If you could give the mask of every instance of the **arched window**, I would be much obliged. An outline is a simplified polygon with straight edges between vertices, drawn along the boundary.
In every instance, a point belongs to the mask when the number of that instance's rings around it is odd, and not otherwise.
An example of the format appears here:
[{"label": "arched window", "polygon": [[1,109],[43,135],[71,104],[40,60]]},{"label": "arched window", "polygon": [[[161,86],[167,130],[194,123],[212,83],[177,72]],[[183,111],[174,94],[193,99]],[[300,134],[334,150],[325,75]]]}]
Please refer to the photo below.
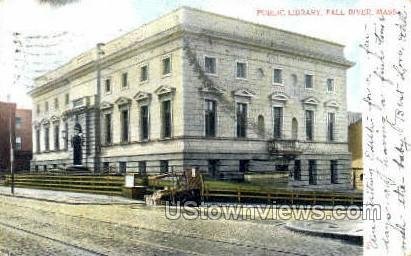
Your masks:
[{"label": "arched window", "polygon": [[263,115],[259,115],[258,118],[258,123],[257,121],[258,129],[258,134],[260,137],[264,137],[265,131],[265,126],[264,119]]},{"label": "arched window", "polygon": [[297,140],[298,138],[298,122],[296,118],[294,117],[292,120],[292,138],[293,140]]}]

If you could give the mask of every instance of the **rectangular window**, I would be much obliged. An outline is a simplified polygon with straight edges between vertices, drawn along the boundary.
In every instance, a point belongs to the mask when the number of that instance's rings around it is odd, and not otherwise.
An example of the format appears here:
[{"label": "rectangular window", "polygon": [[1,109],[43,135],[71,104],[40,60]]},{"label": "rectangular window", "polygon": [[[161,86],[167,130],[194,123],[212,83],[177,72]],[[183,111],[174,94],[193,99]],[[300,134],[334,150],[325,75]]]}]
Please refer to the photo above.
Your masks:
[{"label": "rectangular window", "polygon": [[215,137],[216,135],[216,102],[212,100],[205,100],[206,107],[205,114],[205,135],[209,137]]},{"label": "rectangular window", "polygon": [[140,136],[141,140],[148,140],[149,138],[149,107],[146,105],[140,107]]},{"label": "rectangular window", "polygon": [[313,75],[310,75],[306,74],[305,77],[305,88],[313,88]]},{"label": "rectangular window", "polygon": [[216,74],[216,58],[210,57],[205,57],[205,72],[209,74]]},{"label": "rectangular window", "polygon": [[239,172],[244,173],[248,171],[249,171],[249,165],[250,161],[248,160],[240,160],[239,163]]},{"label": "rectangular window", "polygon": [[105,144],[108,145],[112,143],[112,117],[111,113],[107,113],[109,114],[104,114],[104,124],[105,140]]},{"label": "rectangular window", "polygon": [[236,112],[237,120],[237,137],[241,137],[242,138],[246,137],[247,129],[247,104],[241,103],[237,103],[237,114]]},{"label": "rectangular window", "polygon": [[16,137],[15,149],[17,150],[21,150],[22,148],[22,141],[21,137]]},{"label": "rectangular window", "polygon": [[171,73],[171,58],[169,57],[162,59],[162,75],[166,75]]},{"label": "rectangular window", "polygon": [[171,136],[172,129],[171,126],[171,101],[169,100],[162,102],[162,137],[165,138],[170,138]]},{"label": "rectangular window", "polygon": [[328,141],[334,141],[335,139],[334,133],[335,125],[335,113],[328,113],[327,122],[327,137]]},{"label": "rectangular window", "polygon": [[60,138],[59,137],[59,132],[60,130],[59,125],[55,125],[54,128],[54,150],[59,150],[60,146],[60,141],[59,143]]},{"label": "rectangular window", "polygon": [[21,117],[16,117],[15,120],[15,127],[16,129],[20,129],[22,124],[22,120]]},{"label": "rectangular window", "polygon": [[294,163],[294,180],[299,181],[301,180],[301,160],[295,160]]},{"label": "rectangular window", "polygon": [[273,83],[280,84],[284,83],[283,82],[282,77],[282,70],[280,69],[274,69],[273,74]]},{"label": "rectangular window", "polygon": [[45,151],[49,151],[49,128],[47,127],[45,127],[44,142],[45,140]]},{"label": "rectangular window", "polygon": [[68,150],[69,134],[69,129],[68,122],[65,123],[65,129],[64,127],[65,131],[64,143],[64,147],[67,151]]},{"label": "rectangular window", "polygon": [[140,80],[141,82],[149,80],[148,79],[148,65],[145,65],[141,67],[140,70]]},{"label": "rectangular window", "polygon": [[247,64],[244,62],[237,62],[236,67],[236,76],[237,78],[241,78],[246,79],[247,77]]},{"label": "rectangular window", "polygon": [[208,172],[209,176],[214,177],[216,177],[218,174],[218,170],[219,160],[213,159],[209,160],[208,161]]},{"label": "rectangular window", "polygon": [[161,174],[166,173],[170,172],[169,171],[169,161],[165,160],[161,160],[160,163],[160,172]]},{"label": "rectangular window", "polygon": [[317,183],[317,165],[316,160],[309,160],[309,184],[312,185],[316,185]]},{"label": "rectangular window", "polygon": [[327,88],[328,92],[333,92],[335,90],[334,85],[334,79],[327,79]]},{"label": "rectangular window", "polygon": [[104,172],[109,172],[110,170],[110,163],[108,162],[103,162],[103,168]]},{"label": "rectangular window", "polygon": [[330,163],[331,184],[336,184],[338,179],[337,164],[337,160],[331,160]]},{"label": "rectangular window", "polygon": [[274,107],[274,138],[278,139],[282,137],[283,115],[283,107]]},{"label": "rectangular window", "polygon": [[127,162],[119,162],[119,172],[123,174],[126,173],[127,169]]},{"label": "rectangular window", "polygon": [[105,80],[105,91],[106,93],[110,93],[111,91],[111,78],[110,80],[109,78]]},{"label": "rectangular window", "polygon": [[123,73],[122,76],[122,87],[124,88],[128,86],[128,73]]},{"label": "rectangular window", "polygon": [[305,117],[306,135],[306,140],[313,140],[314,128],[314,112],[311,110],[306,110],[305,113]]},{"label": "rectangular window", "polygon": [[49,104],[46,100],[45,105],[45,112],[49,111]]},{"label": "rectangular window", "polygon": [[147,171],[146,173],[146,161],[140,161],[138,162],[138,166],[139,174],[142,175],[146,175]]},{"label": "rectangular window", "polygon": [[128,142],[129,138],[129,115],[128,110],[124,110],[122,111],[121,112],[121,142]]},{"label": "rectangular window", "polygon": [[37,114],[40,114],[41,110],[40,104],[37,104],[36,111]]},{"label": "rectangular window", "polygon": [[40,129],[37,129],[36,132],[36,152],[39,153],[40,153]]},{"label": "rectangular window", "polygon": [[70,97],[68,93],[66,94],[65,95],[65,105],[69,105],[70,99]]},{"label": "rectangular window", "polygon": [[59,109],[59,103],[58,98],[55,98],[54,101],[54,107],[55,109]]}]

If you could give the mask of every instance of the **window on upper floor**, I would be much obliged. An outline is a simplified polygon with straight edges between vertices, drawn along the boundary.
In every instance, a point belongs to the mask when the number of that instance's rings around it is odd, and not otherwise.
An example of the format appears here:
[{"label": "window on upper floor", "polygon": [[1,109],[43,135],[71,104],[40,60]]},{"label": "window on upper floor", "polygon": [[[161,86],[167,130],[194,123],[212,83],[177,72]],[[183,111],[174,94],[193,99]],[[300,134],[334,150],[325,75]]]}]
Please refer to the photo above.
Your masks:
[{"label": "window on upper floor", "polygon": [[49,104],[47,100],[45,103],[45,112],[48,112],[49,110]]},{"label": "window on upper floor", "polygon": [[59,150],[60,148],[60,138],[59,134],[60,130],[60,126],[58,124],[54,126],[54,150]]},{"label": "window on upper floor", "polygon": [[148,65],[143,65],[145,66],[141,66],[140,69],[140,82],[143,82],[148,80]]},{"label": "window on upper floor", "polygon": [[49,137],[49,127],[45,127],[44,132],[44,139],[45,151],[49,151],[50,150]]},{"label": "window on upper floor", "polygon": [[128,87],[128,73],[123,73],[122,76],[122,88],[124,88]]},{"label": "window on upper floor", "polygon": [[172,129],[172,122],[171,117],[172,119],[171,112],[171,101],[169,100],[167,100],[162,102],[162,106],[161,110],[162,110],[161,114],[162,118],[162,138],[169,138],[171,137]]},{"label": "window on upper floor", "polygon": [[335,120],[335,113],[328,113],[327,118],[327,137],[328,141],[334,141],[335,139]]},{"label": "window on upper floor", "polygon": [[213,100],[205,100],[205,136],[210,137],[215,137],[216,135],[216,102]]},{"label": "window on upper floor", "polygon": [[129,113],[128,109],[121,111],[121,142],[128,142],[129,140]]},{"label": "window on upper floor", "polygon": [[305,88],[310,89],[314,88],[313,87],[313,75],[306,74],[305,77]]},{"label": "window on upper floor", "polygon": [[247,77],[247,63],[243,62],[237,62],[236,65],[236,77],[239,78],[246,79]]},{"label": "window on upper floor", "polygon": [[273,83],[276,84],[283,84],[282,73],[282,69],[274,69],[273,72]]},{"label": "window on upper floor", "polygon": [[69,105],[70,101],[70,96],[67,92],[65,95],[65,104],[66,106]]},{"label": "window on upper floor", "polygon": [[104,87],[105,93],[110,93],[111,91],[111,80],[112,79],[108,78],[106,80],[105,78],[105,83]]},{"label": "window on upper floor", "polygon": [[274,138],[279,139],[282,137],[283,116],[283,107],[275,107],[273,108],[274,118]]},{"label": "window on upper floor", "polygon": [[247,104],[243,103],[237,103],[236,115],[237,127],[237,137],[241,138],[245,138],[247,135]]},{"label": "window on upper floor", "polygon": [[162,75],[167,75],[171,73],[171,57],[167,57],[162,59]]},{"label": "window on upper floor", "polygon": [[40,153],[40,129],[36,129],[35,142],[36,140],[36,152],[39,153]]},{"label": "window on upper floor", "polygon": [[334,83],[334,79],[327,79],[327,91],[330,92],[334,92],[335,90]]},{"label": "window on upper floor", "polygon": [[306,140],[312,141],[314,136],[314,112],[311,110],[306,110],[305,113],[305,118],[306,136]]},{"label": "window on upper floor", "polygon": [[36,113],[39,114],[40,114],[41,110],[40,104],[37,104],[36,109]]},{"label": "window on upper floor", "polygon": [[108,113],[104,114],[104,142],[107,146],[108,145],[112,143],[112,117],[111,113]]},{"label": "window on upper floor", "polygon": [[337,170],[338,164],[337,160],[331,160],[330,163],[330,172],[331,184],[336,184],[338,181],[338,172]]},{"label": "window on upper floor", "polygon": [[16,129],[20,129],[22,124],[22,120],[21,117],[16,117],[15,120],[15,127]]},{"label": "window on upper floor", "polygon": [[216,58],[212,57],[208,57],[206,56],[204,60],[205,73],[212,74],[216,74],[217,70],[216,69]]},{"label": "window on upper floor", "polygon": [[22,138],[20,137],[16,137],[15,148],[17,150],[21,150],[22,148]]},{"label": "window on upper floor", "polygon": [[54,108],[57,109],[59,108],[59,102],[58,98],[55,98],[54,101]]},{"label": "window on upper floor", "polygon": [[143,140],[148,140],[149,138],[149,106],[147,105],[145,105],[140,107],[140,139]]}]

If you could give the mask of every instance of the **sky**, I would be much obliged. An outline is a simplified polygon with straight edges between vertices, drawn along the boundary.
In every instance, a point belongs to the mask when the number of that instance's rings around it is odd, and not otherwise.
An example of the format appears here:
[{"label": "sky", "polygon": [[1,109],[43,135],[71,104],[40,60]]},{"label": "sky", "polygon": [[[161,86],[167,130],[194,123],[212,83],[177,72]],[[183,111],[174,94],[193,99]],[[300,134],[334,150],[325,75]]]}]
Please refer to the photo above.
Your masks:
[{"label": "sky", "polygon": [[347,71],[347,99],[348,109],[352,111],[360,111],[361,91],[360,82],[361,63],[358,62],[359,54],[359,47],[366,17],[358,15],[354,16],[265,16],[257,15],[257,9],[274,10],[283,9],[287,10],[328,9],[342,9],[346,11],[351,8],[384,7],[389,7],[390,1],[345,0],[334,1],[328,0],[275,0],[240,0],[223,0],[152,0],[148,1],[138,0],[72,0],[65,4],[60,5],[46,4],[47,0],[0,0],[0,101],[6,101],[8,96],[22,108],[31,108],[31,100],[27,93],[29,89],[33,84],[33,78],[38,76],[63,64],[82,52],[92,48],[99,42],[106,42],[183,5],[197,8],[262,24],[308,35],[344,44],[346,58],[357,63]]}]

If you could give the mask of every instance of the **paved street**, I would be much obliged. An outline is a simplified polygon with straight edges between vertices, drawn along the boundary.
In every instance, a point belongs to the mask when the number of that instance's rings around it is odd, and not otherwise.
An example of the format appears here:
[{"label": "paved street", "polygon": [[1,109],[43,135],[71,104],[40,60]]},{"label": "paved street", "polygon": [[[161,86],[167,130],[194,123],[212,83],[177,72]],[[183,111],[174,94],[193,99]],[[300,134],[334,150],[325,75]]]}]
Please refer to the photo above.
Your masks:
[{"label": "paved street", "polygon": [[148,207],[138,204],[85,204],[75,205],[4,196],[0,195],[0,255],[180,255],[302,255],[361,255],[362,247],[335,239],[307,235],[290,231],[284,227],[284,222],[270,220],[266,221],[202,220],[168,220],[165,216],[164,207]]}]

